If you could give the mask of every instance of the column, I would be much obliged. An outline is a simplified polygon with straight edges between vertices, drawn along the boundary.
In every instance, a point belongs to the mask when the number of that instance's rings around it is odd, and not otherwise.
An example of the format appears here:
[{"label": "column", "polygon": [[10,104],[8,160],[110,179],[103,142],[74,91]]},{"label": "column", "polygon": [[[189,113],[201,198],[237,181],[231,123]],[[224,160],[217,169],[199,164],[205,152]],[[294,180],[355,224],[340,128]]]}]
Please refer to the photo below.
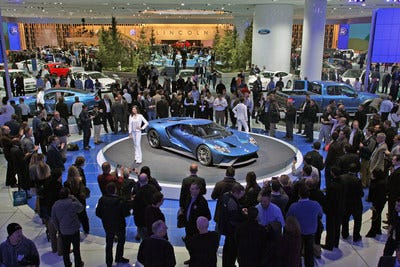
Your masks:
[{"label": "column", "polygon": [[249,27],[251,24],[251,17],[243,17],[239,16],[241,17],[234,17],[233,22],[234,20],[234,25],[237,31],[239,37],[242,41],[244,38],[244,33],[247,27]]},{"label": "column", "polygon": [[305,0],[303,30],[302,43],[300,76],[303,80],[306,76],[308,80],[319,80],[321,79],[324,42],[326,15],[327,0]]},{"label": "column", "polygon": [[[264,5],[256,5],[254,14],[253,23],[252,64],[258,65],[261,69],[264,65],[267,70],[276,71],[290,71],[290,61],[292,37],[293,11],[293,6],[284,4],[268,4]],[[258,31],[267,29],[271,32],[267,34],[260,34]]]}]

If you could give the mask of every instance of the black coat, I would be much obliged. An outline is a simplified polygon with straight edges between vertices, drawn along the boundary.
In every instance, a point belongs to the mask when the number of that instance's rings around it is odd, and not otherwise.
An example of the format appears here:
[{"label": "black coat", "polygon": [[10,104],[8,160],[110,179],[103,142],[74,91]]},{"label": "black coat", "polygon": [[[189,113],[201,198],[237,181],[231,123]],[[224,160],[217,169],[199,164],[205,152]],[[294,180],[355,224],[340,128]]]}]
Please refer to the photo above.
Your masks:
[{"label": "black coat", "polygon": [[179,204],[181,208],[184,208],[186,203],[187,203],[188,199],[190,200],[190,188],[191,184],[195,182],[201,184],[200,193],[201,195],[205,195],[207,190],[206,189],[206,183],[204,179],[204,178],[199,177],[196,175],[190,175],[182,180],[180,196],[179,200]]},{"label": "black coat", "polygon": [[155,237],[151,237],[143,240],[140,245],[138,251],[137,260],[145,266],[148,267],[172,267],[176,265],[174,250],[173,246],[165,239],[160,239]]},{"label": "black coat", "polygon": [[146,207],[150,205],[154,196],[152,195],[158,191],[151,185],[149,183],[138,188],[134,201],[133,206],[134,204],[134,217],[135,225],[139,227],[144,227],[146,226],[145,221],[145,211]]},{"label": "black coat", "polygon": [[341,175],[341,181],[343,182],[345,195],[344,193],[345,203],[345,209],[347,209],[353,207],[361,209],[363,208],[362,199],[363,195],[364,197],[364,192],[362,186],[361,180],[357,178],[354,174],[350,173],[346,174]]},{"label": "black coat", "polygon": [[96,209],[96,216],[102,220],[104,230],[106,231],[118,232],[122,228],[126,227],[125,217],[130,216],[129,210],[125,202],[116,195],[103,195],[99,200]]},{"label": "black coat", "polygon": [[[207,200],[201,195],[200,194],[192,204],[190,210],[190,212],[189,210],[189,206],[191,202],[191,199],[187,199],[186,204],[184,210],[184,214],[186,221],[185,227],[186,231],[186,236],[189,237],[199,233],[197,227],[196,222],[198,217],[203,216],[207,218],[209,220],[211,220],[211,215]],[[187,221],[187,215],[189,218]],[[189,212],[189,214],[189,215],[186,214]]]},{"label": "black coat", "polygon": [[248,267],[253,266],[260,266],[266,256],[267,242],[267,231],[263,226],[259,225],[257,221],[247,221],[237,227],[235,234],[235,240],[237,245],[238,255],[238,262],[241,267],[244,266]]},{"label": "black coat", "polygon": [[[224,193],[229,192],[230,192],[232,188],[238,182],[233,178],[229,177],[225,177],[224,179],[216,183],[216,184],[210,197],[214,200],[220,200],[224,194]],[[218,222],[219,219],[220,201],[217,201],[217,203],[214,215],[214,221]]]},{"label": "black coat", "polygon": [[65,170],[64,164],[65,160],[64,160],[60,151],[60,150],[52,145],[51,144],[48,148],[47,155],[47,159],[46,163],[49,165],[52,170],[58,168]]},{"label": "black coat", "polygon": [[350,164],[352,164],[352,163],[356,165],[356,170],[353,171],[358,172],[359,172],[361,168],[360,160],[359,156],[355,153],[347,153],[339,157],[338,161],[338,165],[341,169],[341,173],[344,174],[345,174],[349,172]]},{"label": "black coat", "polygon": [[219,234],[213,231],[211,231],[203,234],[198,234],[188,239],[187,243],[187,247],[189,251],[190,257],[190,262],[189,267],[205,267],[203,266],[212,267],[216,267],[217,263],[217,252],[219,245]]},{"label": "black coat", "polygon": [[315,150],[310,150],[312,151],[307,152],[305,156],[306,158],[307,156],[311,157],[312,161],[311,160],[311,165],[318,169],[320,171],[324,169],[323,157],[322,156],[319,152]]}]

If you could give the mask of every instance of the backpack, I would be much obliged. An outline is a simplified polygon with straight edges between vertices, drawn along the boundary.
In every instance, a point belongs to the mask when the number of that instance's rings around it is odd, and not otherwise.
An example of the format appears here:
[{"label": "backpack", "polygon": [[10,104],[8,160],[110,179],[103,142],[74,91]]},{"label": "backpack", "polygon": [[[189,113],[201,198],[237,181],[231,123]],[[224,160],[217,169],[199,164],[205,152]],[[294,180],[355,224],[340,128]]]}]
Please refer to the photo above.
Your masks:
[{"label": "backpack", "polygon": [[79,146],[77,144],[73,143],[68,143],[67,146],[67,151],[77,151],[79,150]]},{"label": "backpack", "polygon": [[232,193],[228,192],[224,193],[220,200],[218,200],[220,209],[219,208],[219,213],[218,230],[221,235],[228,235],[233,233],[234,229],[232,224],[230,223],[229,218],[229,213],[228,204],[231,198],[231,194]]}]

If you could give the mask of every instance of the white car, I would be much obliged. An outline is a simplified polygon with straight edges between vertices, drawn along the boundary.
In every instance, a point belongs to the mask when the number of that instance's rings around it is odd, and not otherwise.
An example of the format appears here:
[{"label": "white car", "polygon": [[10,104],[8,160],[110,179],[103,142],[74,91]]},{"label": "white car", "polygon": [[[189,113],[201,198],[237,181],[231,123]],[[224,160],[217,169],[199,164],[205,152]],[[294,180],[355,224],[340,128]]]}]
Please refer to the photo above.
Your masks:
[{"label": "white car", "polygon": [[[44,63],[38,60],[36,60],[36,72],[40,71],[43,68],[44,64]],[[33,72],[32,63],[31,59],[27,60],[26,61],[29,71],[30,72],[32,73]],[[22,62],[17,62],[16,64],[19,70],[24,70],[24,67],[25,61],[20,61]]]},{"label": "white car", "polygon": [[194,74],[194,70],[192,69],[181,69],[176,76],[176,79],[177,81],[180,76],[186,81],[188,77],[192,77]]},{"label": "white car", "polygon": [[96,78],[97,79],[101,84],[105,92],[110,91],[111,89],[112,84],[116,83],[116,80],[107,76],[104,74],[100,72],[96,71],[85,71],[81,72],[74,72],[73,74],[75,78],[76,79],[79,74],[83,83],[86,79],[88,75],[92,79],[94,83]]},{"label": "white car", "polygon": [[[31,75],[24,72],[23,70],[9,69],[10,80],[14,82],[16,75],[19,73],[23,76],[24,80],[24,85],[25,93],[28,94],[34,94],[37,92],[36,85],[36,79],[32,76]],[[6,95],[5,90],[4,80],[5,74],[5,70],[0,70],[0,96],[4,96]]]},{"label": "white car", "polygon": [[349,80],[351,85],[353,85],[357,77],[361,81],[359,82],[364,83],[363,77],[365,76],[365,68],[364,70],[356,69],[350,69],[346,71],[341,75],[343,81],[345,82],[348,80]]},{"label": "white car", "polygon": [[293,82],[293,75],[290,73],[282,71],[263,71],[256,75],[250,75],[249,78],[248,82],[250,90],[252,89],[254,83],[257,79],[258,75],[259,77],[260,75],[263,89],[264,92],[266,89],[266,87],[272,77],[274,78],[274,82],[276,83],[280,78],[281,76],[285,88],[289,88],[292,86]]}]

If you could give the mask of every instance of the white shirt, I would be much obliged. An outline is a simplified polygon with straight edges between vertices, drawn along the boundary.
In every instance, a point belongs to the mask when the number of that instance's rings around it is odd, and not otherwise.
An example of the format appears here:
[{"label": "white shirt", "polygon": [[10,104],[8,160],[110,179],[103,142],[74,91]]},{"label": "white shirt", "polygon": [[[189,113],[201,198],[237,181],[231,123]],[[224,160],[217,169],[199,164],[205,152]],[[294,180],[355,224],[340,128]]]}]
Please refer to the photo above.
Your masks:
[{"label": "white shirt", "polygon": [[39,91],[37,95],[37,103],[41,103],[43,105],[45,104],[44,95],[44,91]]},{"label": "white shirt", "polygon": [[82,110],[83,103],[81,102],[74,102],[72,106],[72,114],[75,118],[79,118],[79,116]]},{"label": "white shirt", "polygon": [[132,98],[130,94],[129,93],[125,93],[124,95],[123,93],[123,96],[128,104],[131,104],[132,102]]},{"label": "white shirt", "polygon": [[225,98],[216,98],[214,101],[214,109],[217,111],[224,111],[227,106],[228,106],[227,102]]},{"label": "white shirt", "polygon": [[131,116],[130,114],[129,118],[129,122],[128,127],[129,134],[143,130],[148,127],[148,122],[141,114],[138,114]]},{"label": "white shirt", "polygon": [[234,112],[235,116],[238,120],[245,121],[247,122],[248,120],[247,107],[244,103],[240,103],[236,105],[232,110]]},{"label": "white shirt", "polygon": [[51,89],[51,85],[50,81],[47,81],[45,84],[45,90],[50,89]]}]

